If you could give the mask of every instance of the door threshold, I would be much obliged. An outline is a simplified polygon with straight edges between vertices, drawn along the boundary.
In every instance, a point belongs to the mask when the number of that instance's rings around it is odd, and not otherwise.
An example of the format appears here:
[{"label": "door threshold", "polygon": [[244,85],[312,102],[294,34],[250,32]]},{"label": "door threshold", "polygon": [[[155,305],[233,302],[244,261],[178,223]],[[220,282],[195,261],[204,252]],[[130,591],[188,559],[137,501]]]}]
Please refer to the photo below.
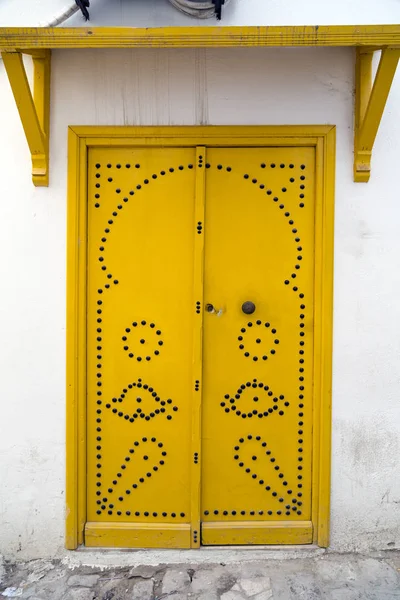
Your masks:
[{"label": "door threshold", "polygon": [[289,547],[284,545],[266,546],[224,546],[202,547],[198,549],[187,549],[183,550],[173,549],[104,549],[93,551],[93,549],[82,546],[74,551],[67,551],[62,562],[71,566],[122,567],[142,565],[175,564],[210,564],[217,563],[232,564],[245,561],[286,560],[312,558],[323,555],[327,550],[311,544],[309,545],[294,545]]}]

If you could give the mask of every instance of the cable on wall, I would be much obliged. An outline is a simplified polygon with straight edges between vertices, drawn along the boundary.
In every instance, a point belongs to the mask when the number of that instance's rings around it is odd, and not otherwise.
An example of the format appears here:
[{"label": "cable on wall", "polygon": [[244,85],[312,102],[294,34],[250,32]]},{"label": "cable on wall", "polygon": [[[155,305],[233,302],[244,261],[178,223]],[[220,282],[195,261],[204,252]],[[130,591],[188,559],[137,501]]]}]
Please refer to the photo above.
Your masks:
[{"label": "cable on wall", "polygon": [[207,1],[203,0],[169,0],[172,5],[183,13],[202,19],[213,17],[215,14],[219,20],[221,17],[221,13],[222,5],[228,4],[230,0],[212,0]]},{"label": "cable on wall", "polygon": [[[215,14],[219,20],[221,17],[221,12],[223,4],[228,4],[231,0],[168,0],[172,5],[183,13],[201,19],[212,18]],[[90,17],[87,9],[89,6],[89,0],[76,0],[68,5],[57,15],[53,17],[50,21],[38,24],[41,27],[55,27],[62,24],[80,9],[87,20]]]},{"label": "cable on wall", "polygon": [[79,6],[74,2],[64,7],[64,8],[61,12],[53,17],[50,21],[46,22],[41,22],[38,27],[55,27],[63,23],[79,10]]}]

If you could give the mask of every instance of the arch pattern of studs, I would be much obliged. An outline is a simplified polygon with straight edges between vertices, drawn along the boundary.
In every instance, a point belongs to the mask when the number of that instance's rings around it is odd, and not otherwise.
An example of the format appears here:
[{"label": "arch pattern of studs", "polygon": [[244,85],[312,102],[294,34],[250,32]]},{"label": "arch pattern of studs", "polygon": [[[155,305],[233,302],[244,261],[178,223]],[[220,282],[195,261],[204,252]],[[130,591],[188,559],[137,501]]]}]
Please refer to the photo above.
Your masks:
[{"label": "arch pattern of studs", "polygon": [[[122,194],[121,188],[115,187],[115,193],[122,198],[108,219],[99,247],[99,266],[106,276],[106,282],[103,287],[98,289],[96,328],[97,369],[96,373],[97,383],[96,436],[96,478],[97,514],[101,515],[105,511],[108,515],[141,517],[186,518],[185,512],[142,512],[120,509],[124,499],[136,490],[163,467],[167,453],[164,449],[158,453],[153,451],[164,447],[162,442],[157,442],[156,438],[143,437],[141,441],[136,440],[128,451],[116,476],[108,486],[102,484],[102,422],[103,404],[102,379],[103,341],[102,318],[105,294],[111,288],[111,284],[118,285],[119,281],[108,270],[105,260],[106,244],[116,219],[127,204],[140,190],[144,190],[148,184],[171,174],[193,169],[193,163],[186,166],[180,165],[176,168],[172,167],[153,174],[130,189],[127,194]],[[172,419],[172,414],[178,410],[171,399],[162,400],[155,390],[140,379],[127,385],[118,396],[106,402],[105,407],[113,414],[132,424],[137,420],[149,421],[159,415],[165,415],[168,421]],[[134,321],[127,327],[122,337],[123,349],[128,358],[147,362],[158,356],[163,345],[162,332],[153,322],[148,323],[145,319]],[[118,492],[124,473],[135,453],[135,447],[149,442],[155,459],[146,454],[142,457],[144,461],[150,460],[150,467],[144,470],[138,480],[127,486],[124,492]],[[97,210],[101,207],[101,176],[106,185],[114,183],[111,163],[106,164],[106,176],[101,171],[103,165],[96,163],[94,205]],[[124,399],[131,391],[137,391],[135,411],[129,412],[120,409]],[[155,404],[151,409],[142,409],[141,404],[145,397]],[[125,169],[140,170],[141,165],[126,163]],[[198,234],[203,233],[203,224],[199,221],[195,226]],[[196,302],[196,315],[201,313],[201,302]],[[118,170],[125,168],[118,162],[114,167]],[[195,386],[197,392],[200,388],[200,382],[196,379]],[[134,331],[137,335],[137,341],[130,339]],[[198,463],[198,456],[194,455],[194,463]],[[116,511],[114,506],[118,501],[118,506]],[[197,531],[195,536],[197,542]]]},{"label": "arch pattern of studs", "polygon": [[[297,493],[286,479],[265,441],[259,436],[250,435],[239,439],[239,444],[234,447],[234,460],[255,481],[283,505],[287,501],[283,508],[274,511],[279,516],[284,513],[287,517],[294,513],[301,515],[303,479],[302,470],[303,455],[304,397],[304,352],[305,340],[304,323],[305,313],[304,294],[296,284],[295,280],[301,267],[300,263],[303,258],[303,249],[300,236],[292,215],[285,205],[283,200],[263,183],[246,173],[244,179],[256,186],[261,193],[265,193],[282,212],[293,235],[296,246],[297,259],[292,274],[282,283],[286,286],[292,285],[292,291],[298,295],[300,312],[299,333],[299,349],[298,424]],[[261,419],[274,414],[284,417],[284,410],[278,406],[280,401],[285,407],[289,407],[289,403],[283,395],[275,396],[269,386],[254,378],[252,382],[241,384],[235,394],[226,394],[220,405],[226,413],[231,413],[243,419],[255,417]],[[247,465],[240,458],[240,446],[247,441],[255,440],[260,443],[262,455],[274,465],[274,470],[285,489],[279,493],[258,474],[254,465]],[[248,321],[247,326],[242,328],[238,337],[239,347],[245,357],[256,362],[260,359],[266,361],[269,355],[273,356],[277,351],[272,347],[269,352],[262,352],[253,355],[246,349],[246,340],[250,330],[256,333],[255,343],[262,347],[263,339],[259,333],[263,327],[268,329],[271,323],[258,321]],[[240,409],[240,400],[249,388],[257,391],[253,397],[253,402],[258,403],[262,394],[266,397],[273,397],[273,404],[265,409],[255,408],[247,412]],[[204,515],[255,517],[274,514],[273,510],[261,510],[255,511],[214,509],[204,511]],[[300,164],[301,172],[298,187],[298,205],[301,210],[305,207],[305,164]],[[261,163],[261,169],[295,169],[295,164]],[[217,164],[217,171],[231,173],[232,167]],[[289,178],[289,185],[295,184],[295,178],[292,174]],[[252,455],[253,462],[259,460],[260,453]],[[279,337],[274,337],[273,341],[274,345],[279,345]],[[285,194],[289,188],[283,186],[280,193]],[[274,336],[278,333],[274,327],[269,330]],[[211,163],[206,163],[207,170],[212,167]]]},{"label": "arch pattern of studs", "polygon": [[[302,454],[303,448],[302,449],[303,440],[301,437],[303,433],[302,428],[304,424],[303,417],[304,419],[304,405],[303,401],[304,397],[304,350],[305,342],[303,338],[305,336],[303,319],[305,318],[304,309],[306,308],[304,302],[304,293],[300,292],[297,285],[293,285],[292,289],[295,293],[299,292],[298,295],[301,301],[300,306],[300,318],[301,320],[299,324],[300,330],[299,334],[300,338],[299,345],[300,346],[299,353],[300,357],[299,361],[300,365],[299,370],[299,392],[298,415],[299,419],[298,424],[299,428],[298,433],[299,437],[298,442],[299,446],[298,451],[298,462],[301,463],[303,460]],[[233,399],[227,394],[224,398],[229,400],[232,405],[231,407],[225,406],[225,402],[220,404],[225,408],[225,412],[235,412],[235,414],[243,418],[255,416],[262,418],[267,416],[275,411],[282,417],[285,411],[279,410],[277,404],[275,404],[267,410],[261,411],[254,409],[249,413],[242,412],[234,407]],[[259,190],[264,191],[264,189],[267,196],[272,196],[273,202],[277,204],[280,210],[284,210],[285,206],[278,196],[272,194],[272,190],[268,189],[264,183],[259,183],[256,178],[250,178],[250,174],[244,174],[244,179],[249,181],[253,184],[258,186]],[[296,511],[298,515],[302,514],[300,508],[302,504],[302,477],[301,473],[297,477],[298,481],[297,486],[297,498],[292,498],[292,503],[296,506],[291,506],[292,510]],[[296,244],[300,244],[301,240],[290,212],[286,210],[283,215],[288,219],[288,225],[292,227],[291,231],[295,236],[294,240]],[[306,178],[303,173],[300,178],[299,208],[304,208],[305,186],[304,182]],[[303,257],[300,253],[304,250],[301,246],[297,246],[298,255],[296,264],[293,271],[290,276],[293,281],[297,276],[296,272],[301,268],[299,263]],[[213,514],[215,515],[222,514],[226,516],[230,514],[233,516],[240,514],[242,516],[246,515],[246,511],[230,511],[214,509]],[[95,185],[97,190],[95,194],[95,208],[100,208],[100,194],[98,190],[101,184],[98,181]],[[247,516],[253,516],[265,514],[272,515],[274,511],[249,511]],[[97,412],[98,416],[96,421],[98,425],[96,429],[97,433],[101,432],[100,424],[102,419],[99,416],[102,411],[98,407]],[[118,415],[130,421],[135,420],[135,416],[129,416],[113,408],[113,412],[122,413]],[[96,512],[100,514],[106,509],[106,505],[102,500],[98,499],[97,504],[102,507]],[[129,196],[133,196],[138,191],[142,189],[142,184],[136,184],[136,190],[130,189]],[[110,218],[107,223],[108,225],[104,231],[105,235],[110,233],[110,227],[114,222],[113,218]],[[224,168],[220,163],[216,170],[221,171],[231,172],[232,168],[228,166]],[[197,234],[203,233],[203,224],[199,221],[196,226]],[[101,450],[101,436],[98,435],[96,439],[97,442],[96,449],[99,453]],[[244,344],[240,343],[239,348],[244,351],[244,356],[249,358],[250,354],[244,347]],[[119,283],[117,279],[113,279],[112,274],[108,273],[106,279],[113,280],[114,286]],[[100,308],[96,309],[99,316],[102,312],[101,308],[103,301],[98,299],[97,303]],[[199,301],[196,304],[196,314],[201,314],[201,305]],[[98,378],[101,378],[101,363],[96,366],[99,370],[96,374]],[[98,470],[97,477],[101,477],[101,465],[99,462],[97,465]],[[199,157],[198,167],[203,168],[203,157]],[[197,392],[200,387],[200,382],[196,379],[195,386]],[[148,185],[151,181],[147,178],[143,180],[143,185]],[[104,264],[104,257],[101,253],[99,257],[99,262]],[[262,353],[261,360],[268,360],[268,355]],[[268,166],[273,170],[277,167],[276,163],[272,163]],[[109,504],[108,514],[112,514],[113,505]],[[120,203],[116,206],[118,211],[122,210],[123,204]],[[286,515],[290,515],[289,503],[286,506]],[[126,203],[130,200],[128,195],[123,198],[123,202]],[[147,421],[151,418],[151,413],[143,416]],[[99,344],[103,341],[99,334],[96,339]],[[113,179],[111,176],[106,178],[108,183],[112,183]],[[289,181],[292,185],[295,181],[295,177],[290,177]],[[112,217],[117,217],[119,213],[114,209]],[[290,285],[290,278],[284,280],[286,286]],[[110,289],[110,282],[104,285],[105,290]],[[282,194],[287,192],[287,187],[281,187]],[[260,358],[257,354],[252,357],[255,362]],[[162,170],[159,175],[162,177],[166,175],[166,171]],[[303,467],[300,463],[296,469],[301,472]],[[259,166],[263,169],[267,168],[267,164],[263,163]],[[158,174],[154,173],[151,178],[156,181]],[[185,167],[181,164],[178,168],[179,171],[183,171]],[[102,244],[107,241],[107,237],[101,237]],[[106,265],[102,264],[100,269],[107,271]],[[175,169],[171,166],[168,173],[174,173]],[[258,326],[262,325],[261,321],[256,321],[254,325]],[[255,342],[259,344],[262,342],[261,338],[257,338]],[[100,489],[96,492],[97,496],[103,495]],[[207,517],[211,512],[205,509],[204,513]],[[278,516],[282,514],[282,509],[275,512]],[[116,164],[117,170],[122,168],[122,164]],[[143,359],[139,354],[136,358],[139,362]],[[253,322],[248,322],[248,328],[253,327]],[[97,329],[97,333],[101,334],[102,330],[100,326]],[[242,327],[241,334],[247,333],[246,329]],[[275,354],[275,349],[271,348],[270,353],[271,355]],[[256,473],[252,473],[252,478],[255,479],[258,477]],[[284,169],[286,165],[280,163],[279,168]],[[100,179],[101,175],[98,171],[95,178]],[[98,325],[103,320],[98,316],[97,321]],[[120,194],[122,189],[116,188],[116,193]],[[102,294],[104,289],[100,288],[97,294]],[[97,345],[97,350],[101,353],[102,347]],[[242,334],[238,339],[239,343],[243,341]],[[151,513],[145,512],[142,516],[150,516]],[[206,169],[212,168],[210,164],[206,163]],[[135,169],[140,169],[140,164],[135,164]],[[99,247],[100,252],[104,252],[104,246]],[[96,403],[101,406],[102,402],[99,398]],[[293,494],[292,490],[288,488],[287,494]],[[305,165],[301,165],[300,168],[303,172],[305,169]],[[279,344],[279,340],[277,337],[274,341],[275,344]],[[270,456],[270,461],[275,462],[274,456]],[[97,453],[97,459],[101,461],[101,455]],[[269,492],[271,488],[268,484],[265,488]],[[189,163],[188,168],[193,170],[193,165]],[[100,169],[101,165],[96,163],[96,169]],[[124,165],[128,169],[132,168],[130,164]],[[289,164],[289,169],[293,169],[295,165]],[[98,360],[102,360],[102,355],[97,355]],[[101,381],[98,381],[96,386],[101,387]],[[284,498],[279,497],[279,501],[284,503]],[[101,397],[102,393],[99,389],[97,395]],[[122,511],[117,511],[116,515],[122,515]],[[132,512],[126,511],[125,515],[129,516]],[[275,334],[276,330],[271,328],[271,333]],[[109,169],[113,166],[107,163],[107,168]],[[101,483],[97,481],[97,486],[101,488]],[[257,384],[256,378],[251,385]],[[270,323],[265,323],[264,326],[269,327]],[[175,517],[177,513],[171,513],[171,516]],[[278,397],[282,400],[285,398],[281,395]],[[168,516],[167,513],[160,513],[164,516]],[[264,391],[267,386],[262,384]],[[244,384],[242,384],[239,389],[242,390]],[[290,406],[286,400],[285,406]],[[273,496],[278,494],[276,492],[272,492]],[[240,394],[239,390],[235,396],[236,401],[236,396]],[[274,469],[279,470],[278,464]],[[157,516],[157,513],[152,513],[153,516]],[[147,324],[143,320],[141,324]],[[136,414],[144,414],[137,411]],[[261,439],[258,435],[255,439]],[[195,457],[196,463],[199,457]],[[264,479],[258,479],[259,483]],[[242,442],[239,440],[240,443],[244,443],[244,437]],[[134,515],[140,516],[139,512]],[[145,359],[150,361],[150,357]],[[155,409],[154,414],[158,414]],[[180,516],[185,516],[182,512]],[[268,455],[269,450],[265,452]],[[261,382],[257,385],[260,387]],[[280,472],[279,477],[283,474]],[[174,410],[178,410],[176,406]],[[250,435],[247,439],[251,439]],[[244,468],[249,470],[249,467]],[[129,346],[126,350],[128,352]]]}]

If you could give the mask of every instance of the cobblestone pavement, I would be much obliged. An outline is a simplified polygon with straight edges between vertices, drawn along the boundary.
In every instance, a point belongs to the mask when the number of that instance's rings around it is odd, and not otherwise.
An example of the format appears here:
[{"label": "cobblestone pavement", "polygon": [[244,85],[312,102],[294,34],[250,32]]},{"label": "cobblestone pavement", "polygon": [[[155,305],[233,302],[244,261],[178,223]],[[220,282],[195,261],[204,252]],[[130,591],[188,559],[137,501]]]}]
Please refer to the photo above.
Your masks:
[{"label": "cobblestone pavement", "polygon": [[103,568],[83,566],[71,567],[67,559],[60,561],[39,560],[16,564],[5,564],[2,573],[0,568],[0,597],[39,600],[292,600],[400,600],[400,552],[393,551],[375,556],[366,556],[350,554],[342,555],[327,553],[316,557],[284,560],[245,561],[235,564],[198,564],[143,566]]}]

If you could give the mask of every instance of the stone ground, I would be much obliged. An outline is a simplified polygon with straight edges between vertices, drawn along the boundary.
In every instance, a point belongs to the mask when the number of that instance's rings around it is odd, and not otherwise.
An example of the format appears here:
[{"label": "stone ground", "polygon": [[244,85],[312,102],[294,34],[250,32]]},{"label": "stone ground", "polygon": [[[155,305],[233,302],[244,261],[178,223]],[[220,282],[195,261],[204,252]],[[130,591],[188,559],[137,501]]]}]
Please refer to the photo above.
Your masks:
[{"label": "stone ground", "polygon": [[60,561],[39,560],[15,564],[5,563],[3,570],[0,563],[0,597],[39,600],[317,600],[400,600],[400,552],[392,551],[371,556],[327,553],[310,558],[278,559],[268,559],[261,561],[242,561],[235,564],[192,564],[101,568],[84,566],[71,566],[67,559]]}]

